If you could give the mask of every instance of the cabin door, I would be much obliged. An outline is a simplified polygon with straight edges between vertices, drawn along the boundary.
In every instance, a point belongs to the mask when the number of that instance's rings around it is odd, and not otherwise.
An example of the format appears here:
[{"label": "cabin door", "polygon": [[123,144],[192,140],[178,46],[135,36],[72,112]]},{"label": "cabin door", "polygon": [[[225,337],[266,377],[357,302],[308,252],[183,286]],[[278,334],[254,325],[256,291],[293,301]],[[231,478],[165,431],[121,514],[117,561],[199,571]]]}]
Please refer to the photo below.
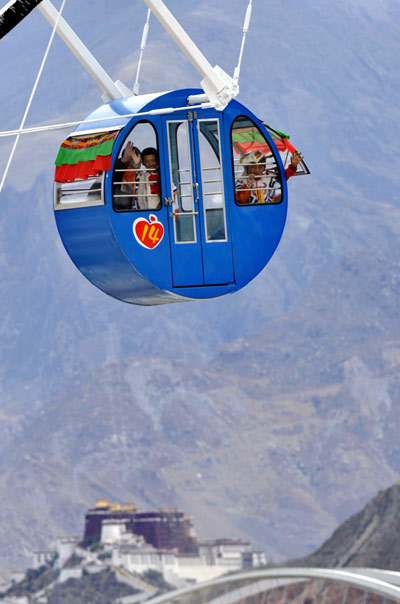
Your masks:
[{"label": "cabin door", "polygon": [[167,195],[165,202],[168,208],[173,287],[183,287],[231,284],[234,280],[232,249],[226,202],[222,155],[223,146],[221,142],[222,117],[212,114],[202,113],[199,119],[195,112],[178,113],[173,119],[164,118],[164,126],[168,143],[167,165],[166,169],[167,181],[166,185]]}]

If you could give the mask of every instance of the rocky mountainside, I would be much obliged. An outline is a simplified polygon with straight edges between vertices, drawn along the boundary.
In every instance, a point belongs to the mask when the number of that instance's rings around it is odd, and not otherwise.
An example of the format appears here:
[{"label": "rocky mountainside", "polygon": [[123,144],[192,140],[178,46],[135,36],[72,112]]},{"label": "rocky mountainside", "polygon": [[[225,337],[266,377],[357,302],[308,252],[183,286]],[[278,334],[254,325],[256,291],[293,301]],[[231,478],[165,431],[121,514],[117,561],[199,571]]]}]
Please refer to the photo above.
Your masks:
[{"label": "rocky mountainside", "polygon": [[288,565],[325,567],[356,567],[379,568],[396,571],[400,571],[400,482],[391,487],[378,493],[362,510],[346,520],[320,548],[312,554],[298,560],[288,562]]},{"label": "rocky mountainside", "polygon": [[0,492],[7,494],[1,507],[0,542],[15,542],[13,550],[2,553],[15,564],[22,560],[21,553],[47,545],[51,535],[76,533],[86,509],[100,498],[136,503],[140,507],[173,505],[194,516],[201,535],[245,536],[267,551],[269,559],[280,559],[314,549],[339,524],[378,490],[395,481],[400,469],[398,400],[400,392],[400,337],[398,321],[400,278],[400,244],[378,254],[361,252],[345,258],[310,289],[300,305],[283,317],[261,327],[258,333],[222,346],[208,365],[195,367],[189,359],[150,356],[144,357],[111,358],[97,367],[78,370],[2,450],[0,465]]}]

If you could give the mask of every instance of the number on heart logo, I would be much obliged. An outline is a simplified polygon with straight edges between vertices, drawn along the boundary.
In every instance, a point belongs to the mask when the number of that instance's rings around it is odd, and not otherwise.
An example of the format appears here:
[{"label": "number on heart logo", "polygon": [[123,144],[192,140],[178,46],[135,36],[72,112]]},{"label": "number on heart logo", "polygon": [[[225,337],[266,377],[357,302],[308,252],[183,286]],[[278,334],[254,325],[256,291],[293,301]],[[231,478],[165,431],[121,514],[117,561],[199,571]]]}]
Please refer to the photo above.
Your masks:
[{"label": "number on heart logo", "polygon": [[141,218],[136,219],[133,224],[133,232],[135,237],[139,244],[148,249],[153,249],[159,245],[164,235],[164,225],[159,221],[155,215],[150,214],[149,219]]}]

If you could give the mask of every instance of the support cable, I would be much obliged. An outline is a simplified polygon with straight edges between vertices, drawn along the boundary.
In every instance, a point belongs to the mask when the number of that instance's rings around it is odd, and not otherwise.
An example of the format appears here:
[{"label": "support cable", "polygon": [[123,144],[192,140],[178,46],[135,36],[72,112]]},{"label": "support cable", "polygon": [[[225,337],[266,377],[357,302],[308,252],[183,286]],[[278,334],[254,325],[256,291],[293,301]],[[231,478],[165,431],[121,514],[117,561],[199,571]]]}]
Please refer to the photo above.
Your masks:
[{"label": "support cable", "polygon": [[234,85],[238,85],[240,73],[242,59],[246,38],[250,23],[251,18],[252,6],[252,0],[249,0],[249,3],[246,12],[243,28],[243,32],[241,46],[237,65],[234,71],[233,81]]},{"label": "support cable", "polygon": [[146,47],[149,28],[149,21],[151,13],[150,7],[147,12],[147,16],[143,31],[140,49],[140,53],[137,70],[135,83],[133,89],[133,94],[138,96],[140,87],[139,82],[139,78],[144,51]]},{"label": "support cable", "polygon": [[44,55],[33,88],[20,125],[19,131],[17,131],[17,135],[10,155],[1,181],[0,186],[0,193],[1,193],[18,144],[21,133],[22,134],[27,116],[29,111],[41,76],[53,41],[57,29],[58,23],[64,8],[66,0],[62,0],[62,4],[55,23]]},{"label": "support cable", "polygon": [[[0,132],[0,138],[1,138],[23,134],[27,134],[48,131],[59,130],[82,124],[94,124],[99,122],[114,121],[121,119],[147,115],[158,115],[172,113],[174,112],[188,110],[188,105],[178,107],[169,107],[120,115],[116,115],[105,117],[81,120],[51,125],[40,126]],[[212,107],[211,101],[190,106],[190,109],[203,109]],[[83,134],[84,132],[77,131],[75,135]],[[111,125],[108,129],[114,129]],[[122,127],[119,125],[114,128]],[[104,131],[104,128],[99,129]]]}]

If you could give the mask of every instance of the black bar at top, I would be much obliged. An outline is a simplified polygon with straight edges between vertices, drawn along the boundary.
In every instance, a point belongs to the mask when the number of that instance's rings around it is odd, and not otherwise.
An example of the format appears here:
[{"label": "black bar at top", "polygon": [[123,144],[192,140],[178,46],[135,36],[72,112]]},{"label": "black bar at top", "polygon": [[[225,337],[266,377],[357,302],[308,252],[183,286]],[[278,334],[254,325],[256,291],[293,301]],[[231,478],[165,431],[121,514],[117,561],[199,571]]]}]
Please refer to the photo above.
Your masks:
[{"label": "black bar at top", "polygon": [[0,9],[0,39],[6,35],[28,15],[34,8],[40,4],[42,0],[16,0],[7,8]]}]

